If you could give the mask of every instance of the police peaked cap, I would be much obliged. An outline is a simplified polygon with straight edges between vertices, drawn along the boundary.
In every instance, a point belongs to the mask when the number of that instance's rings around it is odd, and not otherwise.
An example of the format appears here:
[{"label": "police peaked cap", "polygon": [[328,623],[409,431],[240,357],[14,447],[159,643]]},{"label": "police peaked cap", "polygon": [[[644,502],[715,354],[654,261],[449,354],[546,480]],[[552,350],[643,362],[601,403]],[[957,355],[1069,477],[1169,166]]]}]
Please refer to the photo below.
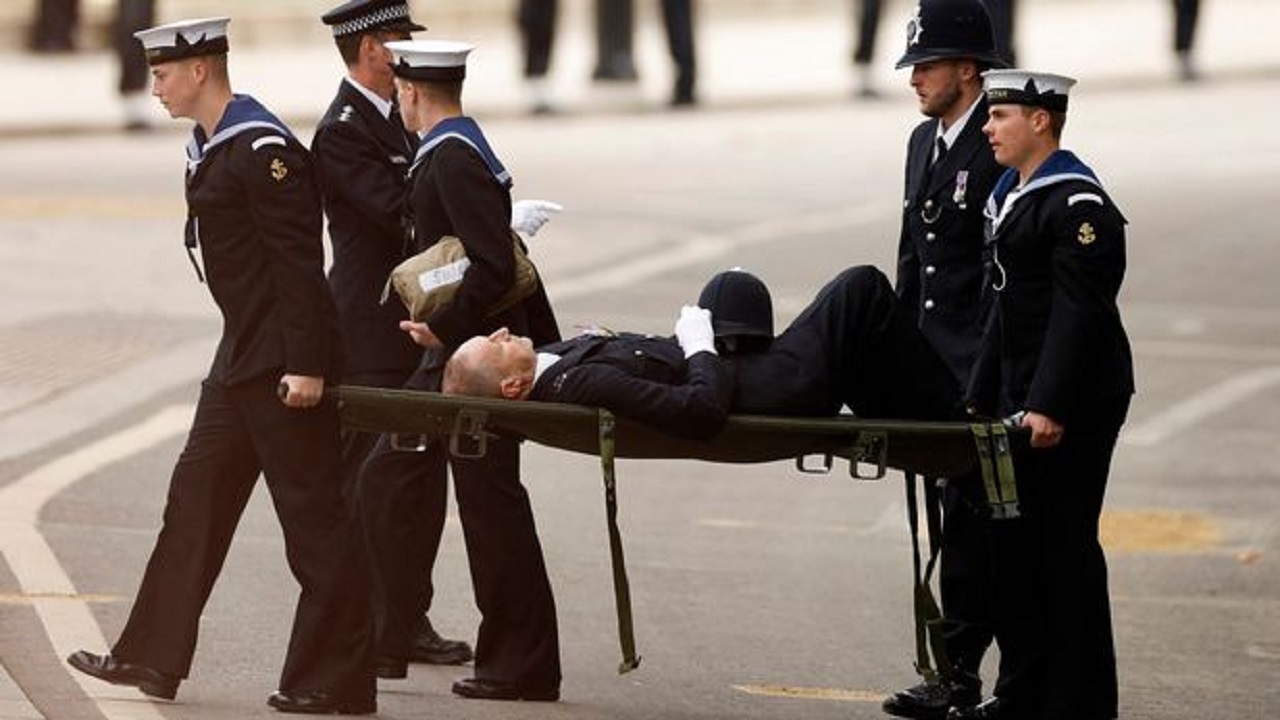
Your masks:
[{"label": "police peaked cap", "polygon": [[772,338],[774,333],[771,296],[767,287],[758,277],[740,268],[735,268],[717,274],[711,278],[700,293],[698,306],[711,311],[713,329],[715,337],[744,336]]},{"label": "police peaked cap", "polygon": [[416,32],[426,30],[424,26],[414,23],[411,19],[407,0],[350,0],[322,15],[323,24],[330,26],[335,38],[372,32],[381,30],[396,32]]},{"label": "police peaked cap", "polygon": [[997,52],[990,16],[980,0],[921,0],[915,14],[907,24],[905,53],[896,64],[897,69],[942,59],[969,59],[995,67],[1007,67],[1007,61]]}]

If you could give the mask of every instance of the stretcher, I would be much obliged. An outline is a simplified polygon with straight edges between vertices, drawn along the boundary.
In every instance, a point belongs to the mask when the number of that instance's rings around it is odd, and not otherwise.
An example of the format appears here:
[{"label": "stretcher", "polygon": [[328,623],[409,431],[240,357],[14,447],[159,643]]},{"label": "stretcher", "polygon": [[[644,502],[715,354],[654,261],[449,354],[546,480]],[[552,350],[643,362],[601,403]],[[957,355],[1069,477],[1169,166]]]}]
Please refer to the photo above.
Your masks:
[{"label": "stretcher", "polygon": [[450,454],[461,457],[483,457],[488,439],[496,435],[514,437],[565,450],[601,457],[622,662],[619,673],[638,667],[632,624],[629,588],[617,519],[615,458],[692,459],[720,463],[759,463],[793,459],[800,473],[830,473],[837,459],[846,460],[851,477],[867,480],[882,479],[890,468],[904,472],[908,483],[908,511],[915,554],[915,596],[917,631],[917,669],[929,680],[934,674],[930,653],[941,671],[946,666],[939,630],[940,612],[929,588],[932,571],[937,558],[936,501],[928,501],[932,553],[922,572],[918,543],[915,477],[923,477],[927,496],[936,485],[935,479],[981,474],[994,518],[1016,518],[1018,510],[1008,433],[1000,422],[924,422],[862,419],[847,415],[824,417],[730,416],[723,430],[711,440],[681,439],[599,408],[564,404],[465,397],[438,393],[344,385],[336,390],[343,427],[359,431],[447,438]]}]

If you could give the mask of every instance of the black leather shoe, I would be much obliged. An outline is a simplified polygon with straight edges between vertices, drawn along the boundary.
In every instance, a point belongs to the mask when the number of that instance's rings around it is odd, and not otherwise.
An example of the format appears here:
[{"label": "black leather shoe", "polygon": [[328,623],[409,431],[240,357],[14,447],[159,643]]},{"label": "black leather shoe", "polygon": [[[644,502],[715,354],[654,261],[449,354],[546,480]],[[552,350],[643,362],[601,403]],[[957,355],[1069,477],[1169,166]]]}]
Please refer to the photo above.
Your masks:
[{"label": "black leather shoe", "polygon": [[960,680],[939,680],[921,683],[917,685],[897,692],[883,702],[882,708],[887,714],[919,720],[945,720],[948,716],[948,711],[954,707],[971,707],[978,704],[981,699],[981,682],[976,678]]},{"label": "black leather shoe", "polygon": [[289,692],[277,690],[268,697],[267,704],[278,711],[286,713],[340,715],[367,715],[377,713],[376,699],[358,700],[351,700],[336,698],[322,691],[302,692]]},{"label": "black leather shoe", "polygon": [[1017,704],[1009,700],[998,697],[993,697],[975,706],[967,708],[955,707],[948,713],[947,720],[1025,720],[1031,716],[1019,710]]},{"label": "black leather shoe", "polygon": [[554,702],[559,700],[559,687],[527,687],[496,680],[477,678],[467,678],[454,682],[451,692],[464,698],[494,700],[519,700],[545,702]]},{"label": "black leather shoe", "polygon": [[438,634],[424,616],[424,626],[415,639],[411,652],[410,659],[415,662],[438,665],[459,665],[473,660],[473,651],[469,644],[463,641],[445,639]]},{"label": "black leather shoe", "polygon": [[407,661],[384,657],[379,656],[375,659],[376,677],[384,679],[403,679],[407,678]]},{"label": "black leather shoe", "polygon": [[118,685],[134,686],[149,696],[169,700],[173,700],[182,679],[142,665],[122,661],[109,654],[99,655],[80,650],[67,657],[68,664],[79,671],[104,681]]}]

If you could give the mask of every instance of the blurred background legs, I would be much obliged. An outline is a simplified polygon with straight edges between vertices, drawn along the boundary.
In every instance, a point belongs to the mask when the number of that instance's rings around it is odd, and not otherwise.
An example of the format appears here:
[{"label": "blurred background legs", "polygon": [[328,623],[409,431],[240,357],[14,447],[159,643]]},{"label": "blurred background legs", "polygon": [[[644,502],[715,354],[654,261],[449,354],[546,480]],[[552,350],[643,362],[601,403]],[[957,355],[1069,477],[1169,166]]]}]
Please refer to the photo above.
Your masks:
[{"label": "blurred background legs", "polygon": [[696,71],[693,7],[693,0],[662,0],[662,12],[669,49],[675,68],[675,78],[671,102],[671,106],[688,106],[696,103],[695,89]]},{"label": "blurred background legs", "polygon": [[1192,82],[1201,78],[1193,57],[1193,51],[1196,27],[1199,13],[1200,0],[1172,0],[1175,16],[1174,28],[1175,52],[1179,80],[1186,82]]},{"label": "blurred background legs", "polygon": [[858,97],[868,99],[879,97],[880,93],[873,80],[873,63],[882,5],[881,0],[859,0],[855,7],[855,43],[853,57],[855,72],[855,91]]},{"label": "blurred background legs", "polygon": [[149,67],[140,43],[133,36],[133,32],[150,27],[155,24],[155,0],[118,0],[116,16],[113,26],[113,43],[119,69],[118,88],[123,108],[125,128],[130,131],[143,131],[150,127],[152,104],[148,95]]},{"label": "blurred background legs", "polygon": [[32,27],[29,45],[32,51],[40,53],[51,53],[70,52],[75,49],[75,33],[79,18],[78,0],[38,0],[35,20]]},{"label": "blurred background legs", "polygon": [[558,12],[558,0],[519,0],[518,23],[521,35],[524,55],[523,75],[529,97],[529,107],[532,114],[544,114],[553,112],[548,77],[555,38]]}]

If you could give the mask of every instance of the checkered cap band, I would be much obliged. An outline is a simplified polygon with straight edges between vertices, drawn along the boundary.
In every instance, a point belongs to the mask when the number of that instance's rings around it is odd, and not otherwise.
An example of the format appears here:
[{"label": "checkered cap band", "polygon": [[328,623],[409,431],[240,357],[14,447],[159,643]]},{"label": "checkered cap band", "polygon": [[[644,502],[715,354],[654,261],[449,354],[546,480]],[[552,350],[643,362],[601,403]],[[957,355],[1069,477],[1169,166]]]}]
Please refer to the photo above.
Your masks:
[{"label": "checkered cap band", "polygon": [[377,9],[369,13],[332,26],[332,34],[336,37],[367,32],[376,28],[402,21],[408,22],[410,15],[407,3],[401,3]]}]

